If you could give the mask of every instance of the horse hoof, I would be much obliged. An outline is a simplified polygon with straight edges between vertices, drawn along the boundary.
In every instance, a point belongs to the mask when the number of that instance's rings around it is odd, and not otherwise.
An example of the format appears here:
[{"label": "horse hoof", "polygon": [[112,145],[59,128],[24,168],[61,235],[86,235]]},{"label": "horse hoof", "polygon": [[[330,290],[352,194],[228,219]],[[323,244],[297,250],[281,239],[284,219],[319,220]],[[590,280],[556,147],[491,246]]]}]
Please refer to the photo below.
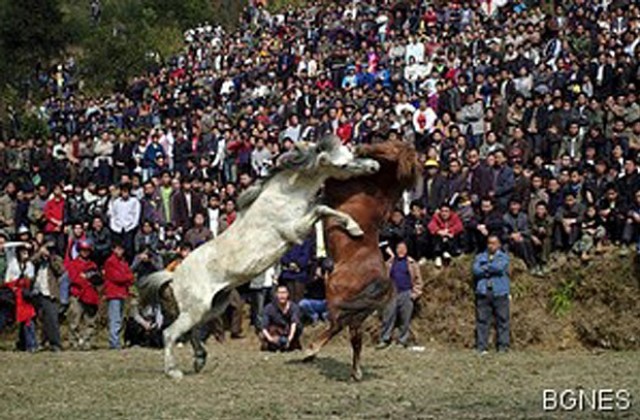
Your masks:
[{"label": "horse hoof", "polygon": [[355,237],[361,237],[364,235],[364,231],[357,225],[348,225],[347,228],[348,233],[352,236]]},{"label": "horse hoof", "polygon": [[184,375],[183,375],[182,371],[179,370],[174,368],[167,371],[166,370],[166,375],[170,378],[175,380],[179,380],[183,378]]},{"label": "horse hoof", "polygon": [[356,382],[360,382],[362,380],[363,376],[362,372],[359,368],[358,370],[352,372],[351,376],[352,380]]},{"label": "horse hoof", "polygon": [[305,355],[302,361],[306,363],[307,363],[311,362],[315,360],[318,353],[312,350],[307,350],[305,353]]},{"label": "horse hoof", "polygon": [[195,373],[199,373],[203,369],[206,364],[206,357],[197,357],[199,358],[195,358],[193,364]]}]

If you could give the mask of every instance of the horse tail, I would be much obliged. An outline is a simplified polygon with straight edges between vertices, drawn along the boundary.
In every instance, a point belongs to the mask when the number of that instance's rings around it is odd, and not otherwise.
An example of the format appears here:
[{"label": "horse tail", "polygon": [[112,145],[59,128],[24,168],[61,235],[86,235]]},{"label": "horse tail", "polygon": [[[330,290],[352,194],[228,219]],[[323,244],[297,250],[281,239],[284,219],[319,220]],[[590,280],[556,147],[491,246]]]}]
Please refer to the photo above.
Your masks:
[{"label": "horse tail", "polygon": [[158,304],[161,300],[161,291],[165,285],[167,285],[173,278],[173,273],[163,270],[162,270],[143,277],[137,282],[137,286],[139,293],[139,304],[142,306],[146,306],[152,304]]},{"label": "horse tail", "polygon": [[336,307],[339,311],[338,320],[345,325],[356,319],[361,322],[369,315],[375,311],[384,309],[394,293],[394,289],[391,280],[386,277],[377,277],[355,296],[347,300],[338,303]]}]

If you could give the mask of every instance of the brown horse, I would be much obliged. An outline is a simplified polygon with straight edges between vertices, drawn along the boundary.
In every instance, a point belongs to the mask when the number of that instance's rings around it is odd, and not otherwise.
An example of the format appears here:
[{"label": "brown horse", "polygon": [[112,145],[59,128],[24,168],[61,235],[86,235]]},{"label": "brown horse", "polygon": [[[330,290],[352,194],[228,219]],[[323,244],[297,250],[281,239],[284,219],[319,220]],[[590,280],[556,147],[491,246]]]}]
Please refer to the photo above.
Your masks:
[{"label": "brown horse", "polygon": [[347,181],[328,180],[324,193],[328,205],[351,216],[365,232],[363,237],[355,238],[347,234],[337,221],[329,219],[325,222],[325,234],[329,255],[334,259],[335,267],[326,282],[326,297],[330,316],[329,325],[311,345],[304,360],[313,360],[322,347],[345,327],[349,327],[351,344],[353,350],[352,379],[361,380],[360,358],[363,332],[362,327],[364,320],[376,310],[382,310],[393,296],[394,288],[389,278],[382,253],[379,247],[379,231],[401,197],[403,191],[413,186],[419,173],[417,155],[412,145],[398,141],[389,141],[376,144],[360,146],[356,154],[377,160],[382,168],[375,175],[353,178]]}]

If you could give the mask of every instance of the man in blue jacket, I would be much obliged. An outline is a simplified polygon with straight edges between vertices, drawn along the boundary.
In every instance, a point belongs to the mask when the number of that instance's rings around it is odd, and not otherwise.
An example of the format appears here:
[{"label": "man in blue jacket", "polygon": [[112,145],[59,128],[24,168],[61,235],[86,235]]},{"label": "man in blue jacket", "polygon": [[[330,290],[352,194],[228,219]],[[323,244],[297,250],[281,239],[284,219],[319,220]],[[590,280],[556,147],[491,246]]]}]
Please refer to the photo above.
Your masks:
[{"label": "man in blue jacket", "polygon": [[510,312],[509,305],[510,281],[508,275],[510,261],[508,254],[501,250],[501,243],[499,237],[491,234],[488,239],[487,250],[477,255],[473,264],[473,273],[475,281],[476,309],[476,350],[482,354],[486,354],[488,347],[488,339],[492,318],[495,317],[497,337],[497,347],[499,352],[508,352],[510,331],[509,322]]}]

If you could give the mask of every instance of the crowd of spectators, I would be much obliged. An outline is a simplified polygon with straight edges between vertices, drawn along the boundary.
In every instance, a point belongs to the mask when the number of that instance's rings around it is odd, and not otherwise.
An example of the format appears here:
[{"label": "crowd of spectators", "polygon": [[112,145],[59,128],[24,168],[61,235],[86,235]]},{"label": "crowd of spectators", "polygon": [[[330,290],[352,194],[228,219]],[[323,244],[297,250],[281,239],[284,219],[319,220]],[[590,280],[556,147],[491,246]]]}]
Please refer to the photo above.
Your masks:
[{"label": "crowd of spectators", "polygon": [[[587,262],[597,250],[615,246],[624,255],[640,247],[640,175],[638,169],[640,142],[640,12],[635,1],[413,1],[358,0],[350,2],[312,1],[306,6],[272,14],[259,2],[250,3],[234,31],[206,25],[185,32],[185,46],[178,55],[132,80],[126,91],[92,98],[81,91],[76,63],[71,59],[40,75],[42,89],[50,94],[42,104],[27,104],[27,112],[46,122],[50,135],[36,138],[19,138],[21,119],[12,118],[0,143],[0,173],[5,181],[0,199],[0,241],[29,241],[29,246],[16,252],[19,271],[2,270],[7,283],[29,275],[23,268],[32,263],[31,283],[44,284],[44,277],[59,278],[61,287],[35,288],[50,304],[74,306],[74,322],[88,325],[87,336],[75,327],[76,342],[81,347],[90,341],[98,295],[83,292],[111,261],[111,280],[122,285],[159,268],[179,254],[213,238],[236,220],[235,198],[256,179],[266,175],[274,157],[298,143],[333,134],[351,146],[392,138],[414,143],[425,171],[414,190],[408,192],[380,238],[394,250],[399,242],[407,243],[409,255],[422,263],[432,259],[438,267],[460,254],[485,250],[487,237],[498,234],[506,248],[524,260],[534,275],[546,276],[550,259],[558,252],[574,253]],[[120,329],[121,303],[108,303],[114,330]],[[152,310],[144,324],[150,328],[162,322]],[[121,286],[106,298],[122,301]],[[57,256],[64,260],[61,265],[51,263]]]}]

